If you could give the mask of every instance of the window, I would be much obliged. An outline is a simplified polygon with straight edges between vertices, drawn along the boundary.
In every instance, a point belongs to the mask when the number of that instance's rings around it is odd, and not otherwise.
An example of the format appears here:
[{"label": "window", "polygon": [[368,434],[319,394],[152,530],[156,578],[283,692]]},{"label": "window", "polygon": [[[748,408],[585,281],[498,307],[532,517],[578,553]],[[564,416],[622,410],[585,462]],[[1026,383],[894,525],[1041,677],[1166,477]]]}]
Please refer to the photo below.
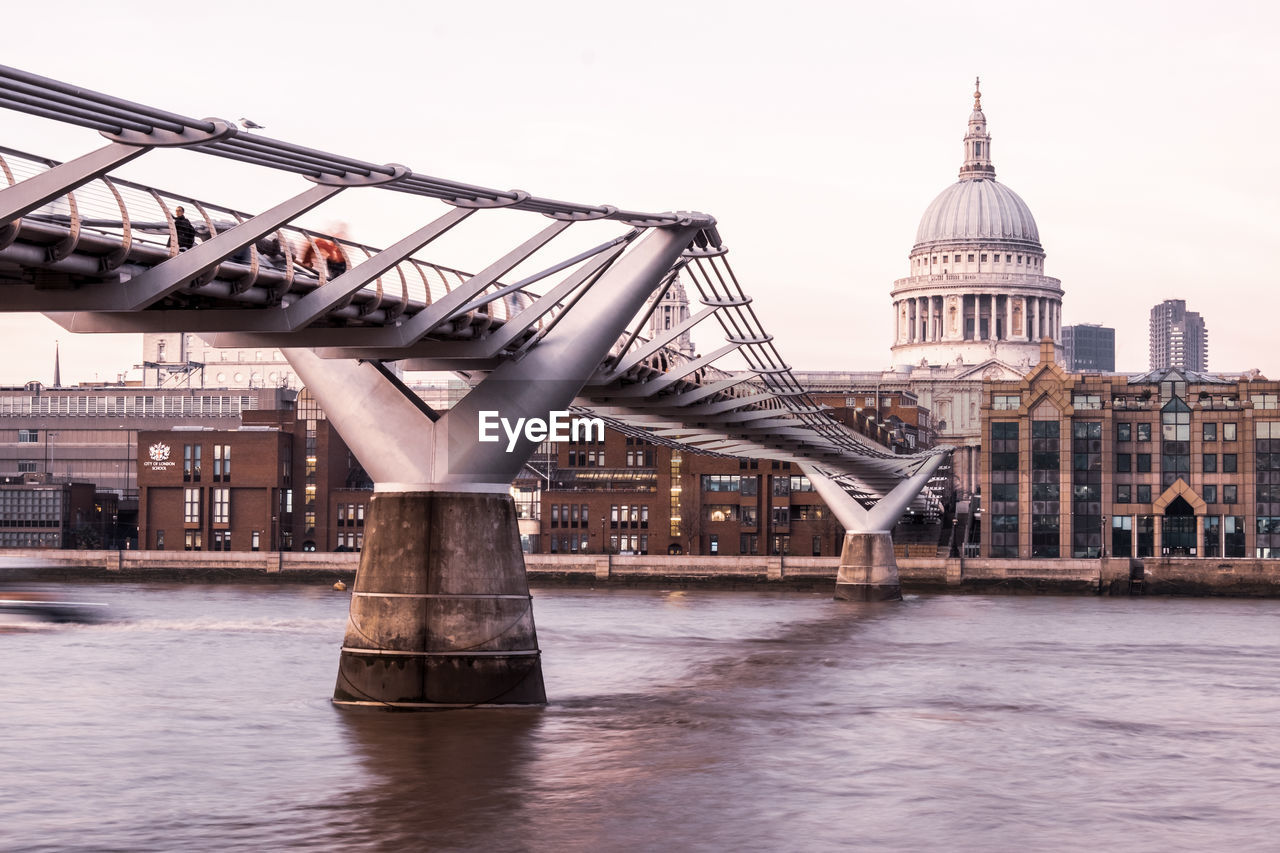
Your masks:
[{"label": "window", "polygon": [[792,475],[790,478],[790,490],[792,493],[799,492],[815,492],[814,488],[808,477],[803,475]]},{"label": "window", "polygon": [[1212,484],[1202,486],[1202,497],[1207,504],[1212,504],[1217,503],[1217,486]]},{"label": "window", "polygon": [[1100,556],[1102,546],[1101,509],[1102,462],[1101,455],[1102,422],[1076,421],[1072,423],[1072,557],[1091,558]]},{"label": "window", "polygon": [[1115,472],[1120,473],[1129,473],[1131,470],[1131,454],[1127,453],[1117,453],[1114,458],[1115,460]]},{"label": "window", "polygon": [[1217,441],[1217,422],[1205,422],[1202,426],[1202,437],[1203,441],[1208,442]]},{"label": "window", "polygon": [[993,557],[1018,557],[1019,442],[1019,422],[991,422],[990,460],[992,485],[991,490],[991,541],[989,555]]},{"label": "window", "polygon": [[1137,434],[1137,441],[1142,442],[1147,442],[1151,440],[1151,423],[1147,422],[1141,422],[1136,424]]},{"label": "window", "polygon": [[1020,395],[993,395],[992,402],[992,410],[1017,410],[1020,406]]},{"label": "window", "polygon": [[229,500],[230,488],[214,488],[212,490],[213,517],[212,519],[215,524],[228,524],[230,520]]},{"label": "window", "polygon": [[1116,484],[1116,494],[1115,503],[1131,503],[1131,484]]},{"label": "window", "polygon": [[1101,396],[1096,394],[1077,394],[1072,396],[1072,404],[1075,409],[1080,410],[1100,410],[1102,407]]},{"label": "window", "polygon": [[216,551],[231,551],[230,531],[224,530],[219,530],[212,533],[211,550]]},{"label": "window", "polygon": [[17,461],[17,469],[18,473],[34,473],[37,469],[35,461]]},{"label": "window", "polygon": [[1237,441],[1237,423],[1233,422],[1224,422],[1222,426],[1223,441]]},{"label": "window", "polygon": [[1220,541],[1221,531],[1220,518],[1216,516],[1203,516],[1203,557],[1221,557]]},{"label": "window", "polygon": [[[974,263],[975,255],[971,253],[967,255],[968,259],[968,262],[972,263],[973,261]],[[957,261],[958,259],[959,255],[958,257],[957,255]]]},{"label": "window", "polygon": [[184,549],[188,551],[198,551],[202,550],[202,534],[200,530],[189,530],[185,531],[184,540]]},{"label": "window", "polygon": [[226,482],[230,482],[231,445],[214,445],[213,450],[214,454],[213,475],[214,482],[222,481]]},{"label": "window", "polygon": [[1217,455],[1212,453],[1204,453],[1202,459],[1202,471],[1205,473],[1213,473],[1217,471]]},{"label": "window", "polygon": [[1237,503],[1237,485],[1233,484],[1226,484],[1222,486],[1222,503],[1227,504],[1233,504]]},{"label": "window", "polygon": [[1143,504],[1150,504],[1152,501],[1150,484],[1138,484],[1136,487],[1136,502]]},{"label": "window", "polygon": [[1223,473],[1233,473],[1237,472],[1237,454],[1222,454],[1222,469]]},{"label": "window", "polygon": [[184,522],[190,524],[197,524],[201,521],[200,510],[200,488],[186,488],[184,491]]},{"label": "window", "polygon": [[1125,422],[1118,422],[1116,425],[1116,438],[1117,442],[1129,442],[1132,438],[1132,427],[1131,423]]},{"label": "window", "polygon": [[774,527],[787,527],[790,523],[790,507],[771,507],[771,522]]},{"label": "window", "polygon": [[1140,453],[1136,455],[1136,471],[1139,473],[1149,473],[1151,470],[1151,453]]},{"label": "window", "polygon": [[1032,421],[1032,458],[1031,462],[1032,486],[1032,506],[1031,529],[1032,557],[1059,557],[1060,551],[1060,422],[1056,421]]},{"label": "window", "polygon": [[1128,557],[1132,555],[1132,516],[1117,516],[1112,519],[1112,555],[1118,557]]},{"label": "window", "polygon": [[1280,408],[1280,395],[1273,393],[1269,394],[1260,394],[1250,395],[1250,399],[1255,409],[1275,409]]},{"label": "window", "polygon": [[737,475],[726,475],[704,474],[702,477],[702,487],[703,491],[719,492],[735,492],[739,491],[741,484],[741,477]]},{"label": "window", "polygon": [[790,495],[790,478],[781,476],[772,476],[772,494],[776,497],[784,497]]},{"label": "window", "polygon": [[39,443],[39,430],[35,429],[18,429],[18,443]]},{"label": "window", "polygon": [[739,508],[737,504],[730,505],[712,504],[704,505],[704,516],[707,521],[712,522],[721,522],[738,520],[739,516]]},{"label": "window", "polygon": [[1223,516],[1224,542],[1224,557],[1245,557],[1245,516]]},{"label": "window", "polygon": [[251,551],[260,551],[260,531],[254,530],[251,534]]}]

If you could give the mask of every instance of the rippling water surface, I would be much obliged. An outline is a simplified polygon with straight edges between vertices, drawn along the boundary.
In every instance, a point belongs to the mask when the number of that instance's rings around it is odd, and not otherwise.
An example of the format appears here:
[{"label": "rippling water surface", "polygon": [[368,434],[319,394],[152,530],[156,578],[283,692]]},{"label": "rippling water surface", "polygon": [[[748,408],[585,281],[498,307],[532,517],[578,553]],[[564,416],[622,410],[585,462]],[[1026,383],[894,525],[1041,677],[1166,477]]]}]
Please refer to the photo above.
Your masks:
[{"label": "rippling water surface", "polygon": [[111,621],[95,625],[19,625],[1,634],[0,849],[11,850],[809,850],[1275,850],[1280,833],[1280,601],[940,596],[869,608],[796,593],[537,590],[534,603],[550,705],[545,709],[406,714],[340,711],[329,703],[348,600],[346,594],[297,587],[59,586],[65,597],[110,603]]}]

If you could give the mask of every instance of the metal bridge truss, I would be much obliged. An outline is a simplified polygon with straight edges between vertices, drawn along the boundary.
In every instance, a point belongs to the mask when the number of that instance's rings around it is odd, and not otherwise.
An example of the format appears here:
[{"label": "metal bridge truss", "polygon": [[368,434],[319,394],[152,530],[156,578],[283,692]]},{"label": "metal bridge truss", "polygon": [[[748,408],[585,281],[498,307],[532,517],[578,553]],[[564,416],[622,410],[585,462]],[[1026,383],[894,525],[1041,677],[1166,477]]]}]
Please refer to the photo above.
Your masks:
[{"label": "metal bridge truss", "polygon": [[[42,312],[72,332],[196,332],[220,346],[283,348],[308,383],[317,360],[398,361],[407,369],[460,371],[479,379],[505,373],[524,381],[568,362],[530,356],[567,337],[565,319],[584,314],[574,329],[611,321],[600,356],[547,378],[571,382],[573,405],[635,436],[701,453],[790,460],[803,466],[848,529],[887,529],[912,500],[921,511],[936,510],[937,500],[925,485],[949,447],[911,456],[897,455],[832,419],[794,379],[730,265],[714,219],[701,213],[646,213],[539,198],[521,190],[497,190],[419,174],[402,165],[369,163],[241,131],[226,121],[184,117],[0,65],[0,103],[3,107],[99,131],[109,144],[65,164],[0,147],[0,310]],[[158,147],[177,147],[302,176],[313,186],[259,214],[249,214],[112,177],[108,172]],[[291,225],[298,217],[349,188],[372,188],[440,200],[445,212],[383,250],[341,239],[350,268],[331,278],[324,262],[303,266],[302,251],[329,236]],[[551,222],[477,272],[469,273],[423,261],[413,256],[479,212],[497,207],[540,214]],[[692,283],[702,305],[686,321],[650,340],[640,334],[658,301],[679,276]],[[612,226],[612,232],[588,249],[547,260],[546,245],[576,224],[592,222]],[[642,267],[647,277],[640,309],[606,321],[607,307],[623,272]],[[668,344],[713,315],[724,334],[724,344],[703,356],[687,357]],[[200,242],[180,252],[173,210],[178,204],[190,206]],[[651,242],[661,235],[681,235],[673,252]],[[735,353],[747,368],[728,372],[717,365]],[[537,255],[536,273],[510,276]],[[374,374],[364,371],[342,381],[365,381]]]}]

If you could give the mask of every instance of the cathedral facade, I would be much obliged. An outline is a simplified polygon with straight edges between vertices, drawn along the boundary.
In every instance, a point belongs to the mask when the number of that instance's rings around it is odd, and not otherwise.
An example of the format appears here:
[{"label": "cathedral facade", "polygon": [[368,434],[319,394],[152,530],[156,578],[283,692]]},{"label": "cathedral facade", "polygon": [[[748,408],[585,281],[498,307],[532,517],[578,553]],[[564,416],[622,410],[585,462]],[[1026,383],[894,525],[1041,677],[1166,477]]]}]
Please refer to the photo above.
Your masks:
[{"label": "cathedral facade", "polygon": [[893,368],[883,378],[893,377],[916,395],[920,404],[933,412],[939,443],[954,445],[953,472],[957,493],[962,497],[978,492],[980,469],[982,381],[1018,381],[1040,358],[1042,341],[1052,345],[1057,361],[1061,359],[1061,314],[1063,291],[1060,281],[1045,274],[1045,254],[1036,221],[1028,205],[1016,192],[996,180],[991,137],[981,103],[981,93],[975,81],[974,101],[963,142],[963,158],[957,181],[943,190],[924,210],[909,257],[909,276],[895,281],[892,290],[894,317]]}]

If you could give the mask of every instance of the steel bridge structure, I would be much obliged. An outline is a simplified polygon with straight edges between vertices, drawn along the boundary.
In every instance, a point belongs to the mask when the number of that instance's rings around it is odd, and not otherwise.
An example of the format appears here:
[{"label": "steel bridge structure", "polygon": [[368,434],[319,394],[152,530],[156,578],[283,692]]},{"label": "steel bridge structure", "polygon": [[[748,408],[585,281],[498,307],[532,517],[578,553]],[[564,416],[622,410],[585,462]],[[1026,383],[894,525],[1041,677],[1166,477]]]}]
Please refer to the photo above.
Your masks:
[{"label": "steel bridge structure", "polygon": [[[41,312],[72,332],[193,332],[219,346],[280,348],[372,478],[376,487],[334,696],[340,703],[414,708],[546,701],[509,486],[539,444],[534,434],[514,442],[480,440],[484,413],[530,419],[565,410],[600,419],[629,435],[701,453],[792,461],[801,467],[847,531],[836,593],[841,598],[880,599],[899,595],[889,530],[907,509],[937,506],[929,483],[950,447],[903,456],[842,425],[796,381],[729,262],[715,218],[698,212],[650,213],[562,201],[433,177],[401,165],[366,162],[247,132],[226,120],[190,118],[0,65],[0,107],[97,131],[107,142],[66,163],[0,146],[0,311]],[[179,148],[298,176],[299,192],[262,212],[245,212],[122,179],[111,172],[157,148]],[[298,218],[349,189],[421,196],[425,212],[390,246],[376,248],[297,226]],[[498,250],[480,271],[463,271],[424,260],[421,255],[448,232],[483,229],[487,210],[526,212],[529,237]],[[443,414],[426,407],[387,368],[394,361],[406,369],[459,371],[470,378],[473,390]],[[702,307],[652,338],[641,335],[651,312],[679,275],[692,284]],[[669,345],[713,316],[724,342],[703,356],[688,356]],[[571,229],[587,232],[571,249],[556,251],[552,242]],[[337,244],[345,263],[326,264],[323,249]],[[191,222],[174,215],[180,205],[194,213]],[[200,239],[179,239],[190,227]]]}]

